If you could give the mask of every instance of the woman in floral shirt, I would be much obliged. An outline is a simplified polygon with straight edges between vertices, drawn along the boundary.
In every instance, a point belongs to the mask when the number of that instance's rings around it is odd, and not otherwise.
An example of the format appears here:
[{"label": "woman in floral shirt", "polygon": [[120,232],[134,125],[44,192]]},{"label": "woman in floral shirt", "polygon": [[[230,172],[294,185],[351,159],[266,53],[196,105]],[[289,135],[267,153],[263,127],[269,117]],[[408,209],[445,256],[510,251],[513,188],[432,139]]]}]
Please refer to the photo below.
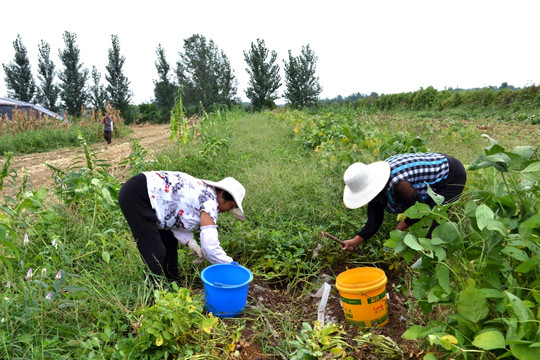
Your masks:
[{"label": "woman in floral shirt", "polygon": [[[205,258],[212,263],[229,263],[233,261],[221,247],[218,239],[217,226],[218,213],[231,212],[239,219],[244,220],[242,201],[245,195],[245,188],[234,178],[228,177],[218,182],[198,179],[186,173],[169,171],[152,171],[138,174],[127,181],[121,188],[118,200],[123,213],[131,229],[143,259],[153,273],[159,275],[163,272],[169,281],[178,279],[178,259],[177,254],[178,242],[189,247],[192,254],[196,256],[195,263],[201,263]],[[200,229],[201,248],[193,238],[193,231]]]}]

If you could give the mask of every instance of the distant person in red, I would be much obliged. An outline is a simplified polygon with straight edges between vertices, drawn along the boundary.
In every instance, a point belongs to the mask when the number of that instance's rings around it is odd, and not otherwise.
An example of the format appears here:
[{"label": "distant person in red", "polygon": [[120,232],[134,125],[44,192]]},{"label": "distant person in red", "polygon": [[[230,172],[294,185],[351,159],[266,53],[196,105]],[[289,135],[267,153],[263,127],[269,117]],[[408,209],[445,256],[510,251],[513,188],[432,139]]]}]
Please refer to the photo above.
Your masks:
[{"label": "distant person in red", "polygon": [[108,113],[106,113],[102,120],[103,124],[103,127],[104,137],[108,144],[111,144],[111,140],[113,128],[113,123],[112,119]]}]

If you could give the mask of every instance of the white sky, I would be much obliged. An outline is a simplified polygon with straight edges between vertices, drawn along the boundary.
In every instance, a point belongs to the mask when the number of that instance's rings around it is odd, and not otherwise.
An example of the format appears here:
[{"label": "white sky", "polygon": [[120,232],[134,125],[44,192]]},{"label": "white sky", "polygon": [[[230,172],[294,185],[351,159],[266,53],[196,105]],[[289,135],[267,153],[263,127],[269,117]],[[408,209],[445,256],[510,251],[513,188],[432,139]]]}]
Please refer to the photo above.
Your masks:
[{"label": "white sky", "polygon": [[[357,92],[368,94],[375,92],[382,94],[408,92],[432,86],[438,89],[498,86],[503,82],[519,87],[540,83],[540,28],[538,24],[540,5],[539,0],[332,0],[274,0],[270,1],[244,0],[166,0],[144,1],[97,0],[87,1],[65,0],[7,0],[0,5],[0,65],[14,62],[13,42],[20,33],[33,68],[33,74],[37,83],[38,44],[43,40],[51,45],[51,57],[58,71],[64,69],[57,53],[65,48],[62,35],[66,31],[76,34],[82,65],[90,71],[96,65],[104,85],[112,33],[119,36],[121,54],[125,57],[124,72],[130,82],[134,105],[153,99],[153,80],[158,77],[155,66],[157,45],[161,42],[173,71],[183,47],[183,41],[194,34],[200,34],[212,41],[228,56],[238,82],[238,96],[247,101],[245,94],[249,79],[243,54],[257,38],[263,39],[268,49],[276,51],[284,85],[283,60],[288,58],[288,49],[297,57],[303,45],[309,44],[318,58],[316,74],[323,89],[320,98],[332,98],[338,95],[346,96]],[[0,96],[7,96],[4,70],[0,67]],[[285,89],[283,84],[278,94],[282,96]]]}]

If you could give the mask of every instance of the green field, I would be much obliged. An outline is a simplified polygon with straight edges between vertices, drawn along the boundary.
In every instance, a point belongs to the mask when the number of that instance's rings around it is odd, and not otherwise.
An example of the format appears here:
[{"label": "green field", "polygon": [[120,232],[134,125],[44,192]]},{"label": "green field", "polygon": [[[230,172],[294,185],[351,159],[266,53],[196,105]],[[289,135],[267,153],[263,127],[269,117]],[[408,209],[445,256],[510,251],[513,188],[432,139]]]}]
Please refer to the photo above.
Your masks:
[{"label": "green field", "polygon": [[[505,121],[494,117],[452,112],[376,111],[354,106],[328,106],[314,110],[249,113],[236,109],[208,114],[174,140],[175,144],[149,162],[148,151],[134,141],[131,155],[126,160],[126,176],[150,169],[180,170],[201,178],[217,180],[229,175],[237,178],[247,190],[244,206],[247,220],[241,223],[226,213],[219,218],[220,242],[229,255],[254,273],[245,313],[240,318],[219,320],[203,312],[201,272],[208,263],[194,265],[186,247],[179,250],[181,282],[175,286],[163,283],[155,289],[148,285],[142,261],[116,200],[122,182],[107,173],[108,166],[93,158],[91,145],[83,145],[83,167],[56,172],[59,181],[56,189],[28,189],[21,178],[0,202],[0,266],[2,297],[0,301],[0,359],[165,359],[321,359],[442,358],[491,359],[498,358],[540,359],[540,284],[539,280],[540,168],[538,148],[540,128],[532,121]],[[398,220],[388,213],[379,233],[361,246],[363,255],[342,252],[334,243],[324,241],[317,257],[312,256],[321,230],[343,239],[352,238],[366,220],[365,209],[349,210],[342,204],[343,172],[352,162],[382,160],[393,154],[419,151],[447,152],[469,166],[467,187],[458,204],[427,210],[418,206],[412,210],[424,218],[408,232],[393,231]],[[318,327],[316,301],[309,295],[321,286],[322,273],[334,279],[341,270],[365,265],[383,268],[390,279],[386,289],[403,303],[401,319],[388,324],[384,329],[360,330],[343,321],[343,314],[337,314],[339,322]],[[426,240],[421,226],[427,221],[438,221],[437,241]],[[5,187],[12,174],[6,165],[0,175]]]}]

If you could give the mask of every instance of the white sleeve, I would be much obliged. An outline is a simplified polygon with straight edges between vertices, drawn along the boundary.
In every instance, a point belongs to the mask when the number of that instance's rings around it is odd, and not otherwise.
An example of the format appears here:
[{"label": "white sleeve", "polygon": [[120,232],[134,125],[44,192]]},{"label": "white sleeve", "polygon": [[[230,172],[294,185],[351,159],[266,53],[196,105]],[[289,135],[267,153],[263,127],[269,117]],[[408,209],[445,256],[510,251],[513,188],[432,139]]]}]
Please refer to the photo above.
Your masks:
[{"label": "white sleeve", "polygon": [[200,227],[200,236],[201,248],[204,256],[209,262],[213,264],[222,263],[230,263],[234,260],[227,255],[220,245],[218,238],[217,225],[208,225]]},{"label": "white sleeve", "polygon": [[177,229],[172,228],[171,230],[176,239],[182,244],[186,246],[189,241],[190,240],[194,238],[194,237],[193,233],[188,231],[181,231]]}]

